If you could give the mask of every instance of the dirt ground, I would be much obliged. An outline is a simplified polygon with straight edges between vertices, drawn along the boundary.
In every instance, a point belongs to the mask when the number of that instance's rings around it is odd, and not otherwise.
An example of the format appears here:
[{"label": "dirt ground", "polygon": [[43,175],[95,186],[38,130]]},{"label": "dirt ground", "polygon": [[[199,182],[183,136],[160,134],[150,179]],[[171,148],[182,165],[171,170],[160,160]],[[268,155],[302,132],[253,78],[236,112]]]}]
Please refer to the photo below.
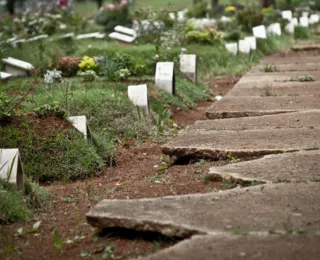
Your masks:
[{"label": "dirt ground", "polygon": [[[118,147],[118,158],[116,167],[106,169],[98,178],[72,183],[61,183],[45,186],[50,195],[49,205],[35,214],[32,221],[25,223],[17,223],[3,226],[0,236],[0,247],[5,248],[6,253],[3,259],[119,259],[126,259],[148,254],[176,243],[179,240],[151,233],[137,233],[126,230],[104,230],[103,234],[86,223],[85,213],[101,199],[124,199],[147,198],[175,195],[198,193],[205,193],[230,188],[226,184],[219,182],[211,182],[206,178],[210,167],[228,164],[230,161],[208,161],[204,160],[190,161],[181,161],[171,165],[169,158],[164,157],[161,151],[161,144],[153,143],[145,143],[140,146]],[[188,111],[174,111],[173,119],[179,126],[186,126],[192,124],[197,120],[205,119],[205,111],[214,101],[213,97],[211,100],[200,102],[196,109]],[[210,87],[216,95],[225,95],[240,78],[226,75],[211,81]],[[37,232],[31,232],[33,224],[38,221],[42,221]],[[22,235],[18,235],[17,230],[23,228]],[[61,243],[62,249],[57,249]]]}]

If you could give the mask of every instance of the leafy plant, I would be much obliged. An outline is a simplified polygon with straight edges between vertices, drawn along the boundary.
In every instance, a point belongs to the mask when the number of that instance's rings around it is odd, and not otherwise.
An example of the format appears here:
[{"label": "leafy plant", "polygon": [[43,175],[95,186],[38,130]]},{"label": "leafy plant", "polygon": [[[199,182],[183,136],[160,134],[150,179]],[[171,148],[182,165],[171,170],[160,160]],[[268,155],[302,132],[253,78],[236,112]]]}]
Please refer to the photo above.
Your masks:
[{"label": "leafy plant", "polygon": [[87,70],[83,72],[79,72],[78,75],[81,76],[84,82],[92,82],[99,78],[97,74],[94,70]]},{"label": "leafy plant", "polygon": [[186,37],[187,42],[190,43],[191,43],[212,44],[221,42],[222,40],[222,34],[219,32],[214,28],[212,28],[206,27],[206,28],[199,30],[194,30],[187,32]]},{"label": "leafy plant", "polygon": [[53,234],[54,242],[54,246],[55,246],[57,250],[62,251],[62,249],[63,241],[61,239],[59,234],[55,228],[52,233]]},{"label": "leafy plant", "polygon": [[65,57],[63,57],[59,59],[58,67],[56,68],[61,71],[63,76],[67,77],[71,77],[76,75],[78,70],[79,70],[79,65],[81,61],[81,58]]},{"label": "leafy plant", "polygon": [[79,65],[79,69],[80,67],[81,71],[84,71],[93,70],[93,71],[97,70],[98,67],[96,63],[93,58],[92,58],[88,56],[84,56],[81,61]]},{"label": "leafy plant", "polygon": [[37,107],[34,111],[38,117],[42,118],[45,117],[50,117],[52,116],[60,118],[65,120],[67,116],[67,111],[62,108],[55,102],[52,104],[47,104],[43,105],[38,108]]},{"label": "leafy plant", "polygon": [[243,10],[239,10],[236,17],[239,24],[245,31],[251,32],[253,26],[254,27],[262,24],[264,18],[262,13],[260,9],[258,8],[247,8]]},{"label": "leafy plant", "polygon": [[47,85],[50,85],[54,83],[55,82],[61,82],[62,80],[62,74],[61,76],[62,72],[60,71],[58,71],[55,69],[52,71],[47,70],[46,74],[44,76],[44,80]]},{"label": "leafy plant", "polygon": [[3,120],[8,117],[15,115],[19,109],[21,109],[23,105],[23,102],[28,101],[29,101],[27,98],[29,94],[29,92],[19,92],[16,96],[12,97],[2,92],[1,93],[1,88],[0,90],[0,120]]},{"label": "leafy plant", "polygon": [[115,73],[116,77],[117,78],[121,80],[124,80],[128,78],[131,74],[129,70],[127,69],[121,69]]}]

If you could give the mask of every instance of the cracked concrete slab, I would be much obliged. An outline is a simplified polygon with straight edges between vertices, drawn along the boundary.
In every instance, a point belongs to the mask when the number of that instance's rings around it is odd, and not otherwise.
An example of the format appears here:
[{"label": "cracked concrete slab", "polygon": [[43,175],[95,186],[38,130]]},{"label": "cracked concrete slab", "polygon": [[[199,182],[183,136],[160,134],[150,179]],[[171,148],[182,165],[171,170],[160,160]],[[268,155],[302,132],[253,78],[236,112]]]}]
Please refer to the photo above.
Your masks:
[{"label": "cracked concrete slab", "polygon": [[275,96],[257,97],[253,96],[249,97],[240,97],[230,96],[226,95],[222,100],[214,103],[207,111],[206,114],[209,119],[235,118],[237,117],[256,116],[278,114],[283,113],[294,112],[304,110],[316,109],[320,109],[319,97],[314,95],[312,96],[308,95],[304,96],[281,96],[273,97]]},{"label": "cracked concrete slab", "polygon": [[274,182],[299,182],[320,181],[320,150],[313,151],[304,151],[293,153],[270,155],[264,157],[260,159],[227,165],[222,167],[211,167],[209,174],[217,180],[226,179],[231,179],[243,181],[255,181],[271,183]]},{"label": "cracked concrete slab", "polygon": [[242,158],[244,157],[259,156],[270,154],[286,152],[292,152],[302,150],[316,149],[320,147],[320,129],[318,128],[310,129],[301,128],[297,129],[267,129],[255,130],[233,131],[208,131],[205,133],[190,132],[187,134],[180,134],[175,138],[162,146],[163,153],[171,156],[184,157],[212,158],[217,159],[225,157],[229,154]]},{"label": "cracked concrete slab", "polygon": [[302,230],[309,232],[314,232],[320,230],[320,183],[314,183],[282,184],[262,185],[253,187],[206,194],[201,194],[167,197],[152,199],[124,200],[102,200],[87,213],[87,221],[93,226],[99,228],[108,228],[117,227],[137,230],[158,232],[168,236],[175,236],[187,238],[195,234],[218,234],[222,232],[228,232],[233,233],[237,232],[254,233],[283,232]]},{"label": "cracked concrete slab", "polygon": [[229,130],[236,131],[269,129],[294,128],[320,128],[320,110],[307,110],[305,111],[279,114],[275,115],[269,115],[252,117],[234,118],[224,119],[210,120],[206,120],[196,121],[195,124],[189,126],[183,131],[179,134],[199,133],[198,134],[204,133],[208,131],[218,131]]},{"label": "cracked concrete slab", "polygon": [[236,260],[241,259],[253,259],[276,260],[282,260],[286,259],[297,260],[305,259],[312,260],[318,260],[320,255],[320,236],[316,235],[271,235],[267,236],[195,236],[190,239],[182,241],[174,246],[149,256],[140,258],[143,260],[176,260],[223,259],[232,259]]},{"label": "cracked concrete slab", "polygon": [[228,93],[228,97],[233,96],[241,97],[244,96],[255,96],[259,97],[274,96],[295,96],[310,95],[314,95],[320,98],[320,86],[319,82],[313,82],[317,84],[295,84],[291,83],[284,82],[286,83],[268,84],[247,84],[243,84],[236,86]]}]

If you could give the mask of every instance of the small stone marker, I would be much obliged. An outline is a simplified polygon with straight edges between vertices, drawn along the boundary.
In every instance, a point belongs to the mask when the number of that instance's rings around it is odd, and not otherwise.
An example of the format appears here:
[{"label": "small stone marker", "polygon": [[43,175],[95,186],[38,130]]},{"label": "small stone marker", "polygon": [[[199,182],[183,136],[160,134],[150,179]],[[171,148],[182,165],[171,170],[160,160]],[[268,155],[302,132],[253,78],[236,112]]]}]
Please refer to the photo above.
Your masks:
[{"label": "small stone marker", "polygon": [[143,110],[145,114],[149,115],[149,111],[148,92],[147,86],[145,83],[144,85],[128,86],[128,95],[129,99],[133,102],[134,105]]},{"label": "small stone marker", "polygon": [[171,13],[173,12],[169,13],[169,18],[173,20],[176,20],[176,16],[175,13]]},{"label": "small stone marker", "polygon": [[177,17],[178,21],[183,21],[187,18],[185,16],[186,12],[184,11],[180,11],[177,13]]},{"label": "small stone marker", "polygon": [[250,45],[250,49],[252,50],[256,50],[256,38],[253,36],[248,36],[250,37],[245,37],[244,40]]},{"label": "small stone marker", "polygon": [[135,40],[135,37],[130,36],[116,32],[112,32],[114,33],[110,33],[109,36],[110,38],[124,42],[131,43]]},{"label": "small stone marker", "polygon": [[295,26],[293,22],[291,22],[287,24],[285,28],[285,29],[287,33],[292,34],[294,33]]},{"label": "small stone marker", "polygon": [[273,23],[275,24],[271,24],[268,28],[268,33],[272,34],[270,35],[281,36],[281,27],[280,23]]},{"label": "small stone marker", "polygon": [[233,55],[237,55],[238,50],[238,46],[237,43],[229,43],[225,44],[225,47],[229,53],[232,53]]},{"label": "small stone marker", "polygon": [[192,54],[184,54],[180,56],[180,70],[184,76],[185,76],[192,81],[192,82],[197,83],[197,74],[196,55]]},{"label": "small stone marker", "polygon": [[86,139],[91,143],[93,142],[92,137],[87,121],[86,116],[75,116],[73,117],[68,117],[68,119],[76,129],[82,133],[83,133],[85,139]]},{"label": "small stone marker", "polygon": [[298,18],[297,19],[296,17],[292,19],[292,23],[296,26],[298,26],[299,25]]},{"label": "small stone marker", "polygon": [[229,17],[223,16],[220,18],[220,21],[224,23],[230,22],[233,20]]},{"label": "small stone marker", "polygon": [[156,86],[161,89],[173,95],[175,94],[175,83],[174,66],[174,62],[158,62],[156,66],[155,83]]},{"label": "small stone marker", "polygon": [[249,54],[250,52],[250,48],[251,50],[250,46],[249,42],[248,42],[245,40],[239,40],[239,52],[246,54]]},{"label": "small stone marker", "polygon": [[302,15],[302,17],[307,17],[308,19],[309,13],[310,12],[303,12]]},{"label": "small stone marker", "polygon": [[136,33],[137,34],[135,30],[133,29],[128,28],[123,26],[116,26],[114,29],[115,31],[120,33],[123,34],[128,35],[134,37],[136,37]]},{"label": "small stone marker", "polygon": [[34,68],[31,63],[26,62],[10,57],[7,58],[2,60],[5,64],[5,71],[13,76],[27,76],[29,71],[33,69]]},{"label": "small stone marker", "polygon": [[75,35],[74,32],[70,32],[72,33],[68,33],[60,36],[55,40],[73,39]]},{"label": "small stone marker", "polygon": [[83,34],[77,36],[76,39],[78,40],[87,39],[94,38],[99,39],[103,39],[105,36],[105,34],[97,32],[93,33]]},{"label": "small stone marker", "polygon": [[300,19],[300,26],[303,27],[308,27],[309,25],[309,21],[308,17],[300,17],[299,21]]},{"label": "small stone marker", "polygon": [[282,11],[282,17],[283,19],[287,19],[287,20],[291,21],[293,17],[292,12],[291,10],[286,10]]},{"label": "small stone marker", "polygon": [[252,28],[254,37],[258,38],[267,39],[267,35],[265,26],[263,25],[259,25],[261,26],[254,27]]},{"label": "small stone marker", "polygon": [[313,14],[310,16],[309,23],[312,24],[319,23],[320,18],[318,14]]},{"label": "small stone marker", "polygon": [[17,190],[23,190],[24,186],[24,173],[20,157],[19,150],[20,149],[0,149],[0,179],[4,180],[5,181],[16,186]]}]

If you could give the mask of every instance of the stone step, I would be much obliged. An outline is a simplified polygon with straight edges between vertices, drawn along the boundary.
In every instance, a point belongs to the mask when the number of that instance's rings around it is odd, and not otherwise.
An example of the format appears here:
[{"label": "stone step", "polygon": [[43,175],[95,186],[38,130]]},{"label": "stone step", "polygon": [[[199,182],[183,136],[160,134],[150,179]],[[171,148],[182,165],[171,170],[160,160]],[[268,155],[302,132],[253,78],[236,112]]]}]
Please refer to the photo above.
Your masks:
[{"label": "stone step", "polygon": [[[255,73],[249,73],[240,79],[238,83],[241,84],[249,83],[254,82],[266,82],[264,83],[271,82],[299,82],[301,81],[297,81],[298,77],[310,75],[314,77],[315,81],[319,82],[320,80],[320,72],[318,71],[305,71],[297,72],[299,71],[296,71],[292,72],[277,72],[267,73],[263,72]],[[309,82],[305,82],[303,83],[307,84],[314,81],[310,81]]]},{"label": "stone step", "polygon": [[260,64],[254,67],[250,72],[253,73],[259,73],[266,72],[264,71],[267,65],[275,66],[275,69],[280,72],[301,71],[299,72],[306,71],[320,71],[320,61],[319,59],[319,63],[313,63],[293,64],[289,64],[291,63],[285,64],[280,64],[282,63],[276,64],[271,64],[273,63],[267,64]]},{"label": "stone step", "polygon": [[271,96],[261,97],[236,97],[227,95],[222,99],[214,104],[207,110],[206,114],[209,119],[215,119],[230,118],[252,116],[268,115],[275,114],[293,112],[305,110],[316,109],[320,109],[319,97],[314,95],[312,96],[279,96],[275,97]]},{"label": "stone step", "polygon": [[261,130],[262,129],[267,130],[295,128],[320,128],[320,110],[308,110],[306,111],[290,113],[286,113],[275,115],[268,115],[255,117],[233,118],[228,119],[206,120],[196,121],[194,125],[191,125],[185,130],[179,133],[181,134],[190,134],[195,133],[200,134],[205,133],[209,131],[223,131],[227,130],[232,131],[257,130]]},{"label": "stone step", "polygon": [[267,96],[294,96],[309,95],[313,95],[320,96],[320,82],[313,82],[309,84],[301,84],[301,82],[270,82],[263,84],[256,84],[256,82],[251,83],[237,85],[228,93],[228,97],[233,96],[239,97],[250,96],[264,97]]},{"label": "stone step", "polygon": [[190,239],[181,242],[169,248],[149,256],[139,259],[146,260],[175,260],[224,259],[261,259],[268,260],[299,259],[318,260],[320,253],[320,235],[288,235],[250,236],[241,235],[219,236],[195,236]]},{"label": "stone step", "polygon": [[222,179],[246,181],[273,182],[299,182],[320,181],[320,150],[313,151],[303,151],[294,153],[270,155],[264,157],[260,159],[232,164],[221,167],[212,167],[210,170],[211,179],[221,180]]},{"label": "stone step", "polygon": [[167,197],[152,199],[126,200],[103,200],[91,209],[87,214],[87,221],[93,226],[99,228],[111,228],[115,227],[146,231],[158,232],[168,236],[175,236],[188,238],[195,234],[218,234],[222,232],[240,232],[251,233],[260,232],[268,234],[268,232],[286,232],[297,231],[314,232],[320,229],[320,207],[319,203],[320,195],[320,183],[314,183],[282,184],[263,185],[252,187],[212,193]]},{"label": "stone step", "polygon": [[291,47],[293,51],[308,51],[319,50],[320,48],[320,44],[306,44],[302,45],[295,45]]},{"label": "stone step", "polygon": [[259,156],[269,154],[306,150],[320,148],[320,128],[311,129],[305,128],[301,128],[297,129],[268,129],[256,130],[234,131],[216,131],[214,130],[199,134],[195,131],[194,133],[190,132],[186,134],[181,134],[166,144],[162,146],[163,153],[171,156],[184,157],[212,158],[217,159],[224,157],[230,154],[237,157],[242,157]]},{"label": "stone step", "polygon": [[303,64],[310,63],[320,63],[320,57],[317,52],[313,52],[309,53],[303,53],[295,54],[295,56],[285,56],[281,57],[279,56],[275,56],[265,57],[261,63],[259,64],[301,64],[303,67]]}]

